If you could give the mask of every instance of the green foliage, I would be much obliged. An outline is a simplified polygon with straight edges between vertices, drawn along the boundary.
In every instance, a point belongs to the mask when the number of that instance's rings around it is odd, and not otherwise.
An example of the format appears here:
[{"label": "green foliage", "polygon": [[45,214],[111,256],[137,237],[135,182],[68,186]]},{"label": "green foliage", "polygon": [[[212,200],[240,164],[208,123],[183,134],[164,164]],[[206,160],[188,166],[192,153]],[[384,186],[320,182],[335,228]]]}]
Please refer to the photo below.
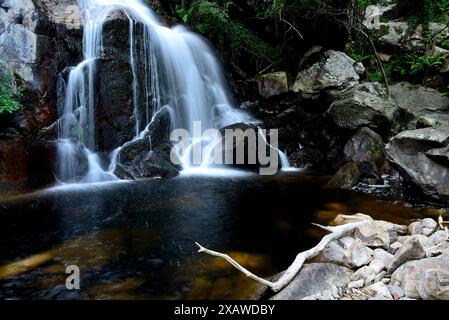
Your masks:
[{"label": "green foliage", "polygon": [[447,22],[449,15],[449,0],[397,0],[397,7],[399,11],[401,16],[409,17],[410,22],[416,25],[423,24],[427,29],[430,22]]},{"label": "green foliage", "polygon": [[21,96],[21,89],[16,89],[13,83],[12,77],[8,75],[4,70],[0,70],[0,114],[10,114],[19,110],[23,107],[18,101]]},{"label": "green foliage", "polygon": [[449,97],[449,84],[446,90],[442,92],[442,96]]},{"label": "green foliage", "polygon": [[445,40],[441,41],[440,46],[445,49],[449,50],[449,39],[443,39]]},{"label": "green foliage", "polygon": [[[234,3],[230,0],[194,0],[188,1],[184,0],[181,4],[176,6],[176,11],[182,19],[184,23],[191,25],[195,31],[205,34],[210,38],[215,40],[225,58],[233,62],[237,61],[242,54],[247,54],[257,66],[272,63],[278,60],[280,56],[279,51],[266,42],[241,22],[230,17],[230,8]],[[258,14],[262,16],[268,15],[271,12],[280,9],[284,1],[278,0],[267,1],[267,6],[258,10]],[[256,1],[251,1],[252,5],[256,5]]]},{"label": "green foliage", "polygon": [[421,55],[414,53],[408,53],[404,55],[394,58],[389,65],[389,72],[392,77],[397,78],[406,78],[408,77],[413,78],[425,76],[427,74],[432,72],[436,72],[438,68],[442,63],[440,60],[442,54],[437,54],[433,56]]},{"label": "green foliage", "polygon": [[364,12],[368,6],[373,5],[379,2],[380,1],[372,0],[358,0],[358,5],[361,11]]},{"label": "green foliage", "polygon": [[381,72],[372,72],[374,73],[370,73],[368,77],[368,81],[371,82],[382,82],[384,80]]}]

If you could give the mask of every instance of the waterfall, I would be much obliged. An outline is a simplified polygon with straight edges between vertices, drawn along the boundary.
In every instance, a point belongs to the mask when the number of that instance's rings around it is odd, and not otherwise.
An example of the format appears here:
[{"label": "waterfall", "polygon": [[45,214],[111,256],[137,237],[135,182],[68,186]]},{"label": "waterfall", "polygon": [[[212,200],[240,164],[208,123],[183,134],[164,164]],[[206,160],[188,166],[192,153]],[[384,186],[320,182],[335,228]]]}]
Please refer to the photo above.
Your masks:
[{"label": "waterfall", "polygon": [[[228,86],[219,62],[207,42],[197,35],[180,26],[170,28],[164,24],[156,14],[140,0],[79,0],[79,5],[82,11],[84,34],[83,38],[84,60],[70,72],[65,89],[65,96],[60,107],[58,162],[59,166],[59,178],[63,181],[80,180],[84,182],[106,181],[117,179],[112,173],[116,163],[116,158],[123,146],[110,153],[110,165],[103,165],[96,149],[95,136],[94,83],[96,60],[102,57],[103,26],[111,12],[119,10],[124,12],[129,21],[129,60],[133,76],[133,102],[134,140],[141,138],[157,112],[166,107],[170,108],[172,128],[181,128],[192,132],[194,122],[200,121],[204,130],[212,128],[220,128],[233,124],[251,120],[245,113],[234,108],[230,98]],[[85,157],[87,169],[82,170],[77,163],[80,157]],[[188,158],[184,163],[184,169],[191,168],[191,163]],[[143,48],[136,47],[138,37]]]}]

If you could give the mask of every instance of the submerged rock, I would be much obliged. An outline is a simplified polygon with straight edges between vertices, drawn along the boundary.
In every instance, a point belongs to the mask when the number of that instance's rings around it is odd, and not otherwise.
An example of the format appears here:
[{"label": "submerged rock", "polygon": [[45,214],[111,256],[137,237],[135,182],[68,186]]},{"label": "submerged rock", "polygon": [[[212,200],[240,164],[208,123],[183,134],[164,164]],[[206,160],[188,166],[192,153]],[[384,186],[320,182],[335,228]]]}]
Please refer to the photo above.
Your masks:
[{"label": "submerged rock", "polygon": [[361,176],[361,170],[356,162],[352,162],[345,165],[341,168],[339,170],[335,175],[329,182],[329,185],[339,188],[344,189],[351,189],[359,183]]}]

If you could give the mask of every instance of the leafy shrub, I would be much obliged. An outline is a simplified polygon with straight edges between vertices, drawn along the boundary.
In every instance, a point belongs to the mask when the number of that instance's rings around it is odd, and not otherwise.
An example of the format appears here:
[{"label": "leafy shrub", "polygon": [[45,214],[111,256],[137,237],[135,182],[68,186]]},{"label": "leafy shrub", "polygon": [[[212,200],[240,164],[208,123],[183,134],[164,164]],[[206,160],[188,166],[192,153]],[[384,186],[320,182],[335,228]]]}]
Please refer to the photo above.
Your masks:
[{"label": "leafy shrub", "polygon": [[[215,39],[225,57],[232,62],[236,62],[242,54],[247,54],[257,66],[272,63],[279,59],[280,53],[241,22],[230,17],[229,11],[233,2],[230,0],[214,1],[210,0],[198,0],[184,1],[176,7],[176,11],[185,23],[191,25],[195,31],[205,34],[210,38]],[[268,9],[274,10],[275,7],[266,7],[265,10],[259,10],[265,14],[268,14]],[[280,0],[274,0],[275,3]]]},{"label": "leafy shrub", "polygon": [[23,107],[18,101],[21,96],[21,88],[16,89],[12,78],[5,70],[1,70],[5,67],[0,66],[0,114],[10,114],[19,110]]},{"label": "leafy shrub", "polygon": [[414,53],[408,53],[404,55],[394,58],[389,65],[389,69],[390,75],[396,78],[412,78],[421,77],[426,75],[432,72],[436,72],[438,68],[442,63],[440,60],[441,54],[439,53],[433,56],[421,55]]}]

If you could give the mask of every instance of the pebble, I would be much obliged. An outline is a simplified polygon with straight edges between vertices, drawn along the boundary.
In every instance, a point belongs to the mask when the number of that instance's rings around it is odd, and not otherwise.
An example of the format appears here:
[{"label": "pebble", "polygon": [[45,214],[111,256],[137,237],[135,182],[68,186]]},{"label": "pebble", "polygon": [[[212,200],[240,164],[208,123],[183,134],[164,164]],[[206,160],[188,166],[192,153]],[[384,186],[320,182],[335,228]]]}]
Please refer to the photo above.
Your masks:
[{"label": "pebble", "polygon": [[408,230],[410,235],[419,235],[423,234],[423,224],[420,222],[413,222],[413,223],[409,225]]},{"label": "pebble", "polygon": [[424,228],[426,228],[434,230],[437,228],[437,223],[434,219],[430,218],[426,218],[422,220],[422,224]]},{"label": "pebble", "polygon": [[349,290],[350,289],[352,289],[357,288],[355,289],[362,288],[364,285],[364,280],[362,279],[359,280],[350,282],[348,285]]}]

